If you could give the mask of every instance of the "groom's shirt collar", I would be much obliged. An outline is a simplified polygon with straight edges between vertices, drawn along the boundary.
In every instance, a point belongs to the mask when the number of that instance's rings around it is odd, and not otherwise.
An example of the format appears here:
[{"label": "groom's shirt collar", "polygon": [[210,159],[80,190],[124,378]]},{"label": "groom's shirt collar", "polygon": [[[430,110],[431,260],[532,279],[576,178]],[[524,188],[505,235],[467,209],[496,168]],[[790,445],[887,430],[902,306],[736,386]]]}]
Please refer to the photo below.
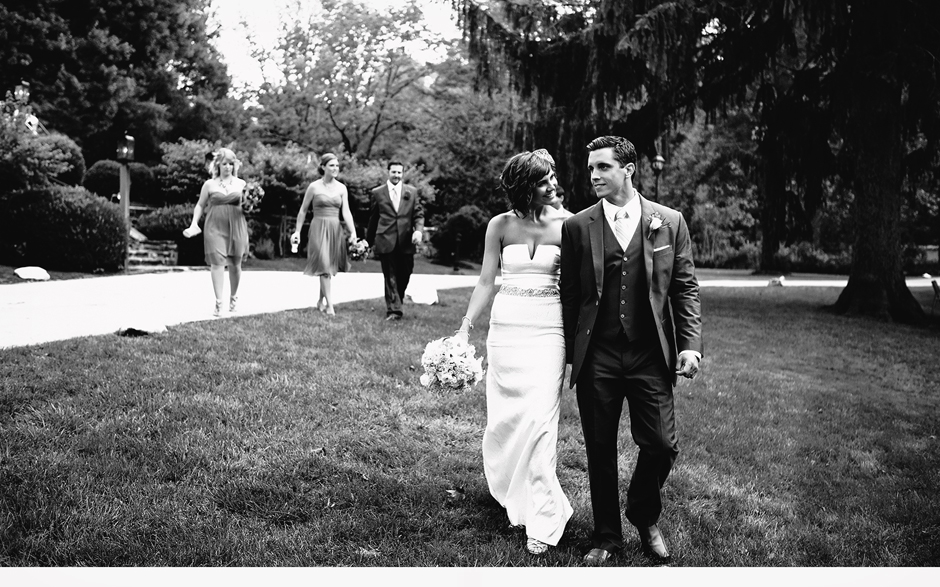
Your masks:
[{"label": "groom's shirt collar", "polygon": [[641,213],[640,195],[638,191],[634,191],[634,196],[624,207],[619,207],[609,202],[606,198],[602,199],[603,213],[612,227],[615,220],[615,215],[622,209],[626,209],[628,216],[631,220],[639,220]]}]

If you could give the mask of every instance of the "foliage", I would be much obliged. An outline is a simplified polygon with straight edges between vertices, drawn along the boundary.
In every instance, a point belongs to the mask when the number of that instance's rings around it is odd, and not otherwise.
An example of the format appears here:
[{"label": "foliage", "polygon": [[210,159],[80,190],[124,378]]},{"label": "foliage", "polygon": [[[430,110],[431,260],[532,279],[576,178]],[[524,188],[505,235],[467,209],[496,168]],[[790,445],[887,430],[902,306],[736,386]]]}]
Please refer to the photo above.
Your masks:
[{"label": "foliage", "polygon": [[431,243],[436,250],[439,261],[446,262],[453,259],[455,255],[460,258],[472,259],[476,260],[482,257],[486,228],[491,216],[475,205],[465,205],[447,217],[442,226],[431,235]]},{"label": "foliage", "polygon": [[[283,80],[280,84],[267,83],[256,97],[262,108],[256,113],[261,129],[261,142],[280,144],[293,142],[321,152],[341,143],[346,153],[367,159],[377,156],[394,157],[397,143],[418,120],[413,103],[420,96],[418,83],[429,71],[413,59],[412,52],[424,48],[432,48],[437,42],[422,20],[420,10],[413,1],[400,8],[390,8],[381,12],[359,0],[337,0],[323,3],[322,10],[308,11],[308,17],[290,20],[281,31],[278,48],[273,55],[257,50],[260,60],[276,62]],[[294,12],[305,14],[299,1]]]},{"label": "foliage", "polygon": [[[207,28],[209,0],[89,0],[76,10],[72,4],[58,0],[12,0],[0,4],[0,64],[0,92],[8,91],[25,79],[31,86],[30,104],[46,126],[78,140],[89,163],[113,156],[116,139],[128,130],[137,140],[137,160],[148,163],[158,159],[160,140],[175,138],[185,124],[206,132],[215,129],[220,133],[234,125],[231,117],[239,112],[231,107],[220,113],[205,104],[224,98],[230,85],[224,64],[210,40],[212,34]],[[195,118],[218,118],[219,123],[192,124]]]},{"label": "foliage", "polygon": [[651,157],[657,152],[656,143],[666,123],[682,104],[681,100],[697,82],[694,58],[705,14],[688,9],[691,3],[679,2],[648,3],[617,0],[535,1],[531,2],[454,0],[481,80],[499,84],[507,74],[522,97],[529,99],[531,110],[523,133],[516,137],[517,148],[548,148],[558,163],[559,180],[566,190],[566,204],[575,212],[595,202],[588,180],[583,146],[597,136],[610,133],[629,137],[641,156]]},{"label": "foliage", "polygon": [[72,178],[79,164],[84,169],[80,151],[73,141],[61,135],[42,136],[35,135],[26,128],[25,121],[30,112],[28,106],[8,93],[6,100],[0,101],[0,189],[0,193],[20,189],[45,186],[58,177]]},{"label": "foliage", "polygon": [[[221,146],[206,140],[194,140],[180,139],[179,141],[164,144],[161,163],[154,168],[155,179],[164,202],[169,205],[187,204],[194,206],[198,199],[202,186],[211,176],[206,166],[206,155]],[[244,157],[239,153],[238,158],[244,162]]]},{"label": "foliage", "polygon": [[34,140],[49,146],[49,152],[58,154],[66,165],[66,169],[51,177],[53,180],[71,186],[81,185],[86,169],[85,163],[81,148],[70,137],[57,133],[35,135]]},{"label": "foliage", "polygon": [[[96,336],[0,351],[0,434],[7,449],[0,473],[0,559],[6,567],[169,566],[375,567],[388,576],[392,567],[579,567],[593,525],[582,432],[573,391],[562,393],[558,429],[557,475],[575,511],[557,548],[539,559],[525,553],[525,532],[508,527],[505,511],[488,494],[479,448],[486,417],[484,393],[442,396],[419,385],[421,354],[427,342],[448,333],[467,304],[471,290],[440,290],[441,305],[415,306],[398,328],[383,323],[384,307],[369,300],[340,305],[333,320],[309,309],[179,325],[155,337]],[[674,389],[682,452],[665,486],[666,500],[660,524],[677,564],[700,574],[699,568],[764,567],[778,575],[793,567],[860,567],[867,576],[880,567],[914,585],[940,563],[936,529],[940,523],[940,453],[932,449],[939,415],[935,394],[940,377],[927,357],[940,355],[937,331],[840,318],[817,310],[839,292],[834,288],[741,288],[703,288],[710,348],[700,376]],[[637,537],[628,528],[626,547],[611,563],[614,567],[645,567]],[[619,433],[620,471],[627,476],[637,457],[627,424]],[[489,324],[481,319],[472,333],[479,351]]]},{"label": "foliage", "polygon": [[299,207],[308,184],[315,178],[316,170],[311,158],[299,145],[289,143],[282,147],[259,144],[249,153],[248,160],[266,194],[261,204],[261,212],[267,215],[278,215],[282,214],[295,215]]},{"label": "foliage", "polygon": [[184,204],[177,205],[162,207],[142,214],[135,220],[135,225],[138,230],[150,239],[155,240],[182,240],[182,231],[190,225],[193,214],[193,206]]},{"label": "foliage", "polygon": [[49,187],[15,192],[0,199],[0,255],[7,263],[37,265],[57,270],[95,272],[102,271],[111,272],[123,269],[127,250],[127,227],[121,210],[118,206],[101,200],[83,188],[71,187]]},{"label": "foliage", "polygon": [[[121,163],[111,160],[104,159],[96,162],[87,170],[82,181],[83,187],[93,193],[110,201],[119,202],[118,195],[120,191],[120,173]],[[137,162],[131,162],[127,164],[131,182],[130,195],[130,201],[132,205],[143,205],[158,206],[164,203],[162,190],[156,183],[153,170],[145,164]]]},{"label": "foliage", "polygon": [[475,92],[470,65],[458,54],[453,51],[448,59],[434,66],[435,78],[429,89],[430,100],[424,108],[422,119],[413,134],[412,158],[427,169],[437,194],[435,201],[426,208],[428,223],[437,226],[443,223],[447,216],[467,204],[477,205],[492,216],[507,210],[506,198],[498,189],[498,177],[507,159],[513,154],[511,137],[516,114],[517,101],[509,91],[494,91],[487,94]]}]

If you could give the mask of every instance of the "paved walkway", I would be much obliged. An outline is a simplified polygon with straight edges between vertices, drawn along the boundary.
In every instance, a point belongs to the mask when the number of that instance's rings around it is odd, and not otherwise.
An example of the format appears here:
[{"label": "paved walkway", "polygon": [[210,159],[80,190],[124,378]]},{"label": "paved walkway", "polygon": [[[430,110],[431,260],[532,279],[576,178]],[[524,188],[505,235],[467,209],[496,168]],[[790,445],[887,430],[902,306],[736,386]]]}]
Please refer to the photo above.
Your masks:
[{"label": "paved walkway", "polygon": [[[114,333],[122,328],[155,325],[173,325],[211,319],[212,301],[210,277],[207,270],[112,276],[0,285],[0,348],[16,347],[84,336]],[[318,280],[296,272],[274,271],[245,271],[239,293],[239,316],[313,307],[317,298]],[[333,297],[336,304],[366,299],[381,300],[383,289],[382,275],[378,273],[342,273],[333,280]],[[413,276],[409,290],[443,289],[472,287],[477,282],[477,275],[436,275],[418,274]],[[705,270],[699,278],[701,287],[767,287],[769,278],[709,279]],[[845,287],[846,279],[788,279],[784,283],[784,287]],[[910,278],[908,287],[930,287],[930,280],[923,278]]]}]

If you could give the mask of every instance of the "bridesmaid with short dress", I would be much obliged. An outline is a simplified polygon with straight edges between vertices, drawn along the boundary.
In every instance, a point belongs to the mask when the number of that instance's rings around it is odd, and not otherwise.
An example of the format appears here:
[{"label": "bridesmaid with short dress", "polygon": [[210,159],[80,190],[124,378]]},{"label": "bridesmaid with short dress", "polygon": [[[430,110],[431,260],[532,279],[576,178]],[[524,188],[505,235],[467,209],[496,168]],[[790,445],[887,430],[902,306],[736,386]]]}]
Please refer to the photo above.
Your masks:
[{"label": "bridesmaid with short dress", "polygon": [[[347,268],[347,240],[350,244],[358,239],[348,201],[347,187],[335,178],[339,172],[339,163],[335,154],[327,153],[321,157],[318,169],[323,177],[311,183],[306,192],[297,216],[295,232],[291,236],[291,242],[295,244],[300,243],[300,232],[303,226],[307,208],[312,205],[313,217],[309,225],[307,248],[307,263],[304,271],[305,275],[319,277],[320,291],[317,306],[318,310],[330,316],[335,316],[331,293],[331,279],[338,272],[345,272]],[[345,225],[349,234],[344,240],[340,218]]]},{"label": "bridesmaid with short dress", "polygon": [[230,292],[229,312],[237,312],[237,294],[242,271],[240,266],[248,253],[248,230],[241,203],[246,182],[237,176],[239,162],[234,152],[224,147],[217,151],[210,167],[211,178],[203,184],[190,227],[183,231],[187,239],[199,233],[198,221],[205,209],[206,213],[204,233],[205,260],[209,267],[215,298],[214,317],[220,317],[223,307],[224,273],[227,265],[229,270]]}]

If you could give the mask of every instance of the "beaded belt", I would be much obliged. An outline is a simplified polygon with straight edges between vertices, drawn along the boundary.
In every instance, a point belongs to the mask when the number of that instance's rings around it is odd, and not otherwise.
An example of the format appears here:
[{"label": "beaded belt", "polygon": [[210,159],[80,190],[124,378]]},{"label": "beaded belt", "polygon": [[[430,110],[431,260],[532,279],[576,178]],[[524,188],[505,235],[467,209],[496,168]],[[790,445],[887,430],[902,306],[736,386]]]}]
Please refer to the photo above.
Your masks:
[{"label": "beaded belt", "polygon": [[509,285],[501,285],[498,293],[515,296],[530,297],[559,297],[559,290],[554,288],[526,288]]}]

